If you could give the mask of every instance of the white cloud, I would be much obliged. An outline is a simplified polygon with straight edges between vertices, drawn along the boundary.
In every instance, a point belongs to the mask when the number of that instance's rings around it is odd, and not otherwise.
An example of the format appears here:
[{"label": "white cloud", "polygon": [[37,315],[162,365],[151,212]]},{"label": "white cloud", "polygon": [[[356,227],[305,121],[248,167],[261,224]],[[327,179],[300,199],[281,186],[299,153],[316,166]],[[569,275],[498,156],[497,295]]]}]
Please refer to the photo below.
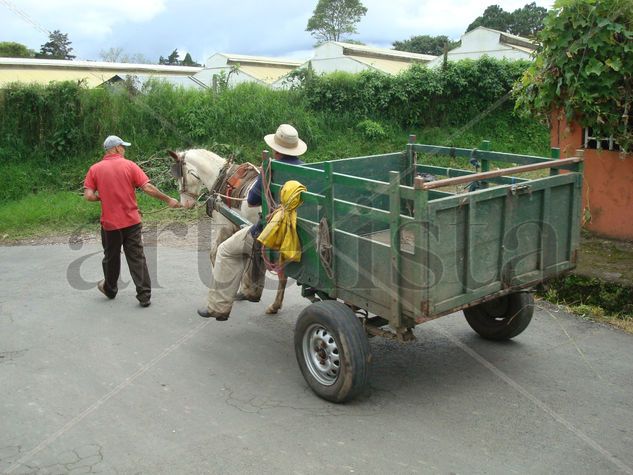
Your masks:
[{"label": "white cloud", "polygon": [[[86,37],[97,36],[103,36],[111,33],[117,24],[128,22],[147,22],[166,9],[166,0],[160,0],[49,0],[45,1],[33,0],[18,1],[8,2],[13,5],[14,20],[20,20],[39,25],[43,29],[51,31],[56,29],[75,35],[81,35]],[[17,9],[21,15],[15,14]]]},{"label": "white cloud", "polygon": [[[304,30],[318,0],[266,0],[244,0],[229,2],[222,0],[3,0],[0,4],[0,30],[4,41],[17,41],[37,50],[47,39],[46,31],[59,30],[68,34],[78,59],[97,59],[99,51],[114,47],[123,47],[127,53],[142,53],[151,58],[169,54],[178,45],[179,52],[189,51],[197,62],[203,62],[213,53],[222,52],[268,56],[303,56],[304,51],[312,47],[314,39]],[[351,38],[376,46],[389,47],[395,41],[404,40],[415,35],[446,35],[452,38],[459,38],[469,24],[491,4],[497,3],[508,12],[527,4],[529,0],[361,0],[368,10],[358,25],[359,34]],[[552,0],[535,0],[539,6],[551,7]]]}]

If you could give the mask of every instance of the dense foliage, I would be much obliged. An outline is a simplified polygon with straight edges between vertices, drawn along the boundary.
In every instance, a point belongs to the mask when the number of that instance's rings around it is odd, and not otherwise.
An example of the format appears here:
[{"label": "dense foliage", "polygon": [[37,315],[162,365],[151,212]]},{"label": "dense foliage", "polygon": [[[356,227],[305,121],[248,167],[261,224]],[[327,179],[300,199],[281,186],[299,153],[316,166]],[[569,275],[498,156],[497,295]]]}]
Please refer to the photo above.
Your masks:
[{"label": "dense foliage", "polygon": [[517,108],[546,117],[554,110],[561,109],[569,119],[577,120],[582,126],[593,127],[595,135],[603,137],[613,136],[622,148],[630,151],[633,146],[633,128],[630,116],[633,97],[633,0],[559,0],[546,19],[546,26],[539,36],[542,44],[534,63],[527,71],[516,89],[518,97]]},{"label": "dense foliage", "polygon": [[31,58],[34,56],[35,52],[31,50],[26,46],[20,43],[14,42],[0,42],[0,57],[21,58]]},{"label": "dense foliage", "polygon": [[433,69],[417,64],[395,77],[380,72],[368,71],[359,74],[339,73],[306,79],[303,85],[307,102],[312,109],[379,119],[388,118],[403,127],[423,127],[444,124],[455,125],[479,118],[505,103],[505,107],[512,107],[513,103],[507,100],[514,83],[526,69],[528,63],[495,60],[485,57],[477,61],[468,60],[448,63],[445,69]]},{"label": "dense foliage", "polygon": [[443,55],[445,47],[449,50],[459,46],[459,41],[453,41],[444,35],[437,36],[423,35],[419,35],[417,36],[413,36],[407,40],[394,42],[393,47],[395,50],[404,51],[421,54],[426,54],[438,56]]},{"label": "dense foliage", "polygon": [[486,8],[482,15],[476,18],[467,28],[467,32],[481,26],[525,37],[534,37],[538,31],[542,30],[544,20],[547,14],[547,9],[537,6],[535,1],[511,12],[503,10],[499,5],[491,5]]},{"label": "dense foliage", "polygon": [[132,142],[128,155],[151,170],[150,176],[169,179],[166,149],[208,148],[224,156],[235,155],[238,160],[259,161],[264,144],[262,138],[284,122],[293,123],[309,146],[306,160],[312,161],[389,152],[402,149],[409,133],[416,133],[422,143],[475,147],[484,139],[491,139],[495,148],[513,153],[549,154],[547,129],[531,120],[518,119],[512,111],[512,101],[507,100],[513,80],[520,76],[526,65],[485,59],[476,62],[450,63],[445,71],[415,67],[397,77],[376,73],[326,75],[321,77],[304,77],[303,85],[287,91],[276,91],[251,83],[217,91],[184,90],[161,82],[148,83],[140,92],[120,86],[91,89],[75,83],[53,83],[47,87],[15,84],[0,92],[0,163],[4,172],[0,175],[0,202],[47,190],[78,190],[87,167],[101,157],[103,137],[115,133]]}]

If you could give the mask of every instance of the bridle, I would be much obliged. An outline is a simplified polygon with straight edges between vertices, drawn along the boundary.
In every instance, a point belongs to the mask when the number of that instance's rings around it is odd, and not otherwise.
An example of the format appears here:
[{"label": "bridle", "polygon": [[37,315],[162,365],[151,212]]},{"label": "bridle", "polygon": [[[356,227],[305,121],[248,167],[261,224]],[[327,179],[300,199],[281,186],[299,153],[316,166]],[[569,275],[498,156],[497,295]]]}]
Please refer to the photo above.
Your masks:
[{"label": "bridle", "polygon": [[[191,174],[198,182],[202,182],[199,176],[191,170],[185,168],[185,164],[186,152],[184,152],[181,158],[177,159],[176,163],[172,164],[170,168],[172,176],[179,180],[179,193],[191,197],[197,202],[204,193],[200,193],[197,195],[188,191],[186,184],[186,174]],[[217,193],[217,189],[222,182],[225,181],[227,172],[232,164],[232,160],[228,159],[225,163],[215,180],[213,186],[208,190],[212,194]]]},{"label": "bridle", "polygon": [[187,190],[186,181],[186,172],[190,174],[200,182],[201,180],[199,176],[190,170],[185,170],[185,161],[186,151],[181,159],[177,160],[176,163],[172,164],[170,168],[172,176],[173,176],[179,180],[179,193],[190,197],[197,201],[202,194],[195,195]]}]

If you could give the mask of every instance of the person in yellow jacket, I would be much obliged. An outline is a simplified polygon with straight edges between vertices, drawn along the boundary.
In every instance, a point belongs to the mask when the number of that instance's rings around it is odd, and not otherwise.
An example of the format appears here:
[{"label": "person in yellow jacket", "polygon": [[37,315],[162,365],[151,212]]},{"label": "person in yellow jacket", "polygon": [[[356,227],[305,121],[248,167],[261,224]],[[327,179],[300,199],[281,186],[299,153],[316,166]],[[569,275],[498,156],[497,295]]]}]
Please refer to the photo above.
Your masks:
[{"label": "person in yellow jacket", "polygon": [[[296,260],[300,253],[296,236],[286,235],[285,230],[291,231],[296,229],[296,216],[291,208],[296,208],[300,203],[299,194],[305,188],[297,182],[289,182],[289,186],[281,193],[282,205],[285,197],[287,206],[275,215],[264,230],[261,223],[257,223],[251,227],[245,227],[231,236],[218,247],[213,273],[213,279],[208,295],[207,306],[198,309],[198,314],[204,318],[214,318],[220,322],[228,319],[243,276],[251,257],[255,242],[260,235],[268,242],[278,242],[281,246],[281,255],[288,260]],[[298,157],[307,152],[307,145],[299,137],[295,128],[288,124],[281,124],[275,133],[264,136],[265,143],[273,150],[275,160],[297,165],[303,163]],[[248,196],[247,202],[251,206],[261,206],[262,189],[260,176]],[[249,286],[256,294],[245,296],[248,300],[259,301],[263,288],[265,274],[261,273],[258,281]],[[284,216],[288,219],[283,219],[285,210],[289,211]]]}]

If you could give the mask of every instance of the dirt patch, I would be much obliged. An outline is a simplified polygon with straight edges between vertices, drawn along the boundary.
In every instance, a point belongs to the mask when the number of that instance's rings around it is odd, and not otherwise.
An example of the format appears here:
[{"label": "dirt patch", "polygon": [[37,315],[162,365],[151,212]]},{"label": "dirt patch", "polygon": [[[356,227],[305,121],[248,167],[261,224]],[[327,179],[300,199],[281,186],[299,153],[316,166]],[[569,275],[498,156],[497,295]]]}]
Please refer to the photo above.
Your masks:
[{"label": "dirt patch", "polygon": [[577,266],[573,273],[587,277],[600,279],[605,281],[627,286],[633,285],[633,242],[608,240],[584,233],[582,237]]}]

